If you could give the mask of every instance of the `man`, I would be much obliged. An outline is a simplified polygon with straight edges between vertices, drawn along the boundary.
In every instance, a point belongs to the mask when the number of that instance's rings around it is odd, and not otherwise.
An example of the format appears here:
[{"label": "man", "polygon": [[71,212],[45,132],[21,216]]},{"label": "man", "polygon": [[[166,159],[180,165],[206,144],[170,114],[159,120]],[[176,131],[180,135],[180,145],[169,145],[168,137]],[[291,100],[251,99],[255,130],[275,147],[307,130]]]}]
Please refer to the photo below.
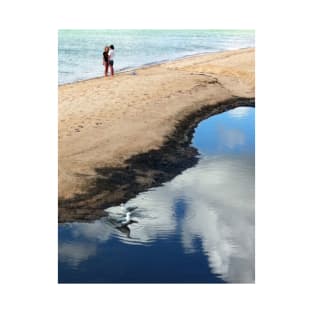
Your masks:
[{"label": "man", "polygon": [[114,45],[110,45],[109,54],[108,52],[109,60],[109,64],[110,70],[112,77],[114,74],[114,69],[113,67],[115,54],[114,47]]}]

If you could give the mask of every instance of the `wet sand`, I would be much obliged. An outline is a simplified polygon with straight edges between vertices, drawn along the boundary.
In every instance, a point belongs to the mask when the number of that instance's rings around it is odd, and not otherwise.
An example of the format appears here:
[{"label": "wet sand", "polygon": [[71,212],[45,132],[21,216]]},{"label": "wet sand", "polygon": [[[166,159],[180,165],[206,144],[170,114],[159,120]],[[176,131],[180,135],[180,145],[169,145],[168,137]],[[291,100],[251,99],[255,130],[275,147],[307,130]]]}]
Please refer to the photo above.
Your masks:
[{"label": "wet sand", "polygon": [[[210,107],[215,110],[221,105],[239,105],[254,98],[254,49],[240,49],[240,50],[195,56],[136,70],[136,76],[133,71],[118,74],[113,77],[100,78],[59,86],[59,190],[60,212],[64,212],[66,206],[72,207],[76,202],[72,199],[79,199],[92,207],[104,200],[106,196],[96,197],[99,201],[94,201],[88,204],[87,195],[96,185],[104,174],[96,169],[121,169],[129,166],[129,160],[139,155],[146,155],[150,150],[156,151],[168,144],[169,140],[179,135],[175,130],[180,129],[180,134],[184,133],[181,123],[186,123],[188,117],[202,111],[208,116]],[[121,199],[117,195],[116,202]]]}]

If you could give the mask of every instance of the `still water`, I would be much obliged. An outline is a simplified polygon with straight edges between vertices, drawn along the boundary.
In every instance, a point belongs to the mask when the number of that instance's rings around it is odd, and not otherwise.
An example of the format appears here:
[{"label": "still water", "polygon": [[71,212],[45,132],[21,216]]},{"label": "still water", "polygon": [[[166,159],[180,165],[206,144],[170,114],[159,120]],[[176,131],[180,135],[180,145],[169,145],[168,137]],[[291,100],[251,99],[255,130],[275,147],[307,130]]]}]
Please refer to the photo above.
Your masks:
[{"label": "still water", "polygon": [[255,150],[254,141],[254,108],[240,107],[203,120],[196,129],[192,143],[200,152],[198,164],[161,186],[142,193],[125,203],[125,207],[131,207],[131,223],[126,226],[119,224],[121,217],[125,219],[125,209],[120,206],[108,208],[108,216],[91,223],[67,223],[59,225],[59,283],[233,283],[253,283],[255,274],[254,244],[255,240],[254,197]]}]

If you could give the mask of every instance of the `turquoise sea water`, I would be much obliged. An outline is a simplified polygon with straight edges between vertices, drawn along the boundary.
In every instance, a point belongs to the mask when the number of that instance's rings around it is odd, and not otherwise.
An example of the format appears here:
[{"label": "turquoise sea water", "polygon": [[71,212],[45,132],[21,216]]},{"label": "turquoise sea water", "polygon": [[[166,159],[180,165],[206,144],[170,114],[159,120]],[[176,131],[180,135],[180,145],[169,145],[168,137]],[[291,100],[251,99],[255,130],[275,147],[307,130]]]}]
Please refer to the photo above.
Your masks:
[{"label": "turquoise sea water", "polygon": [[250,47],[254,47],[254,30],[59,30],[58,39],[58,83],[61,84],[83,80],[103,75],[102,54],[104,46],[114,44],[116,49],[115,62],[115,70],[120,71],[135,68],[148,64],[161,62],[199,53],[212,52]]}]

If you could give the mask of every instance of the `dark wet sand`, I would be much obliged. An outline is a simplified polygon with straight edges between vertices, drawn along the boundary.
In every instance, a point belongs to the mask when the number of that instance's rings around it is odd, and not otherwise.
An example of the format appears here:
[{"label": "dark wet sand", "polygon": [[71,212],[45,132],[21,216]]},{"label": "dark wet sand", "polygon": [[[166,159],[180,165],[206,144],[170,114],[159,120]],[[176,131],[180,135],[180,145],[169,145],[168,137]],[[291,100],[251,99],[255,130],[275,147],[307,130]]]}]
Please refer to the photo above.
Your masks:
[{"label": "dark wet sand", "polygon": [[123,73],[112,78],[101,78],[59,86],[59,222],[81,219],[95,219],[103,214],[103,208],[125,201],[139,192],[168,180],[196,162],[197,151],[189,145],[195,127],[199,121],[211,115],[242,105],[254,105],[254,49],[242,49],[240,50],[197,56],[140,69],[135,76]]}]

